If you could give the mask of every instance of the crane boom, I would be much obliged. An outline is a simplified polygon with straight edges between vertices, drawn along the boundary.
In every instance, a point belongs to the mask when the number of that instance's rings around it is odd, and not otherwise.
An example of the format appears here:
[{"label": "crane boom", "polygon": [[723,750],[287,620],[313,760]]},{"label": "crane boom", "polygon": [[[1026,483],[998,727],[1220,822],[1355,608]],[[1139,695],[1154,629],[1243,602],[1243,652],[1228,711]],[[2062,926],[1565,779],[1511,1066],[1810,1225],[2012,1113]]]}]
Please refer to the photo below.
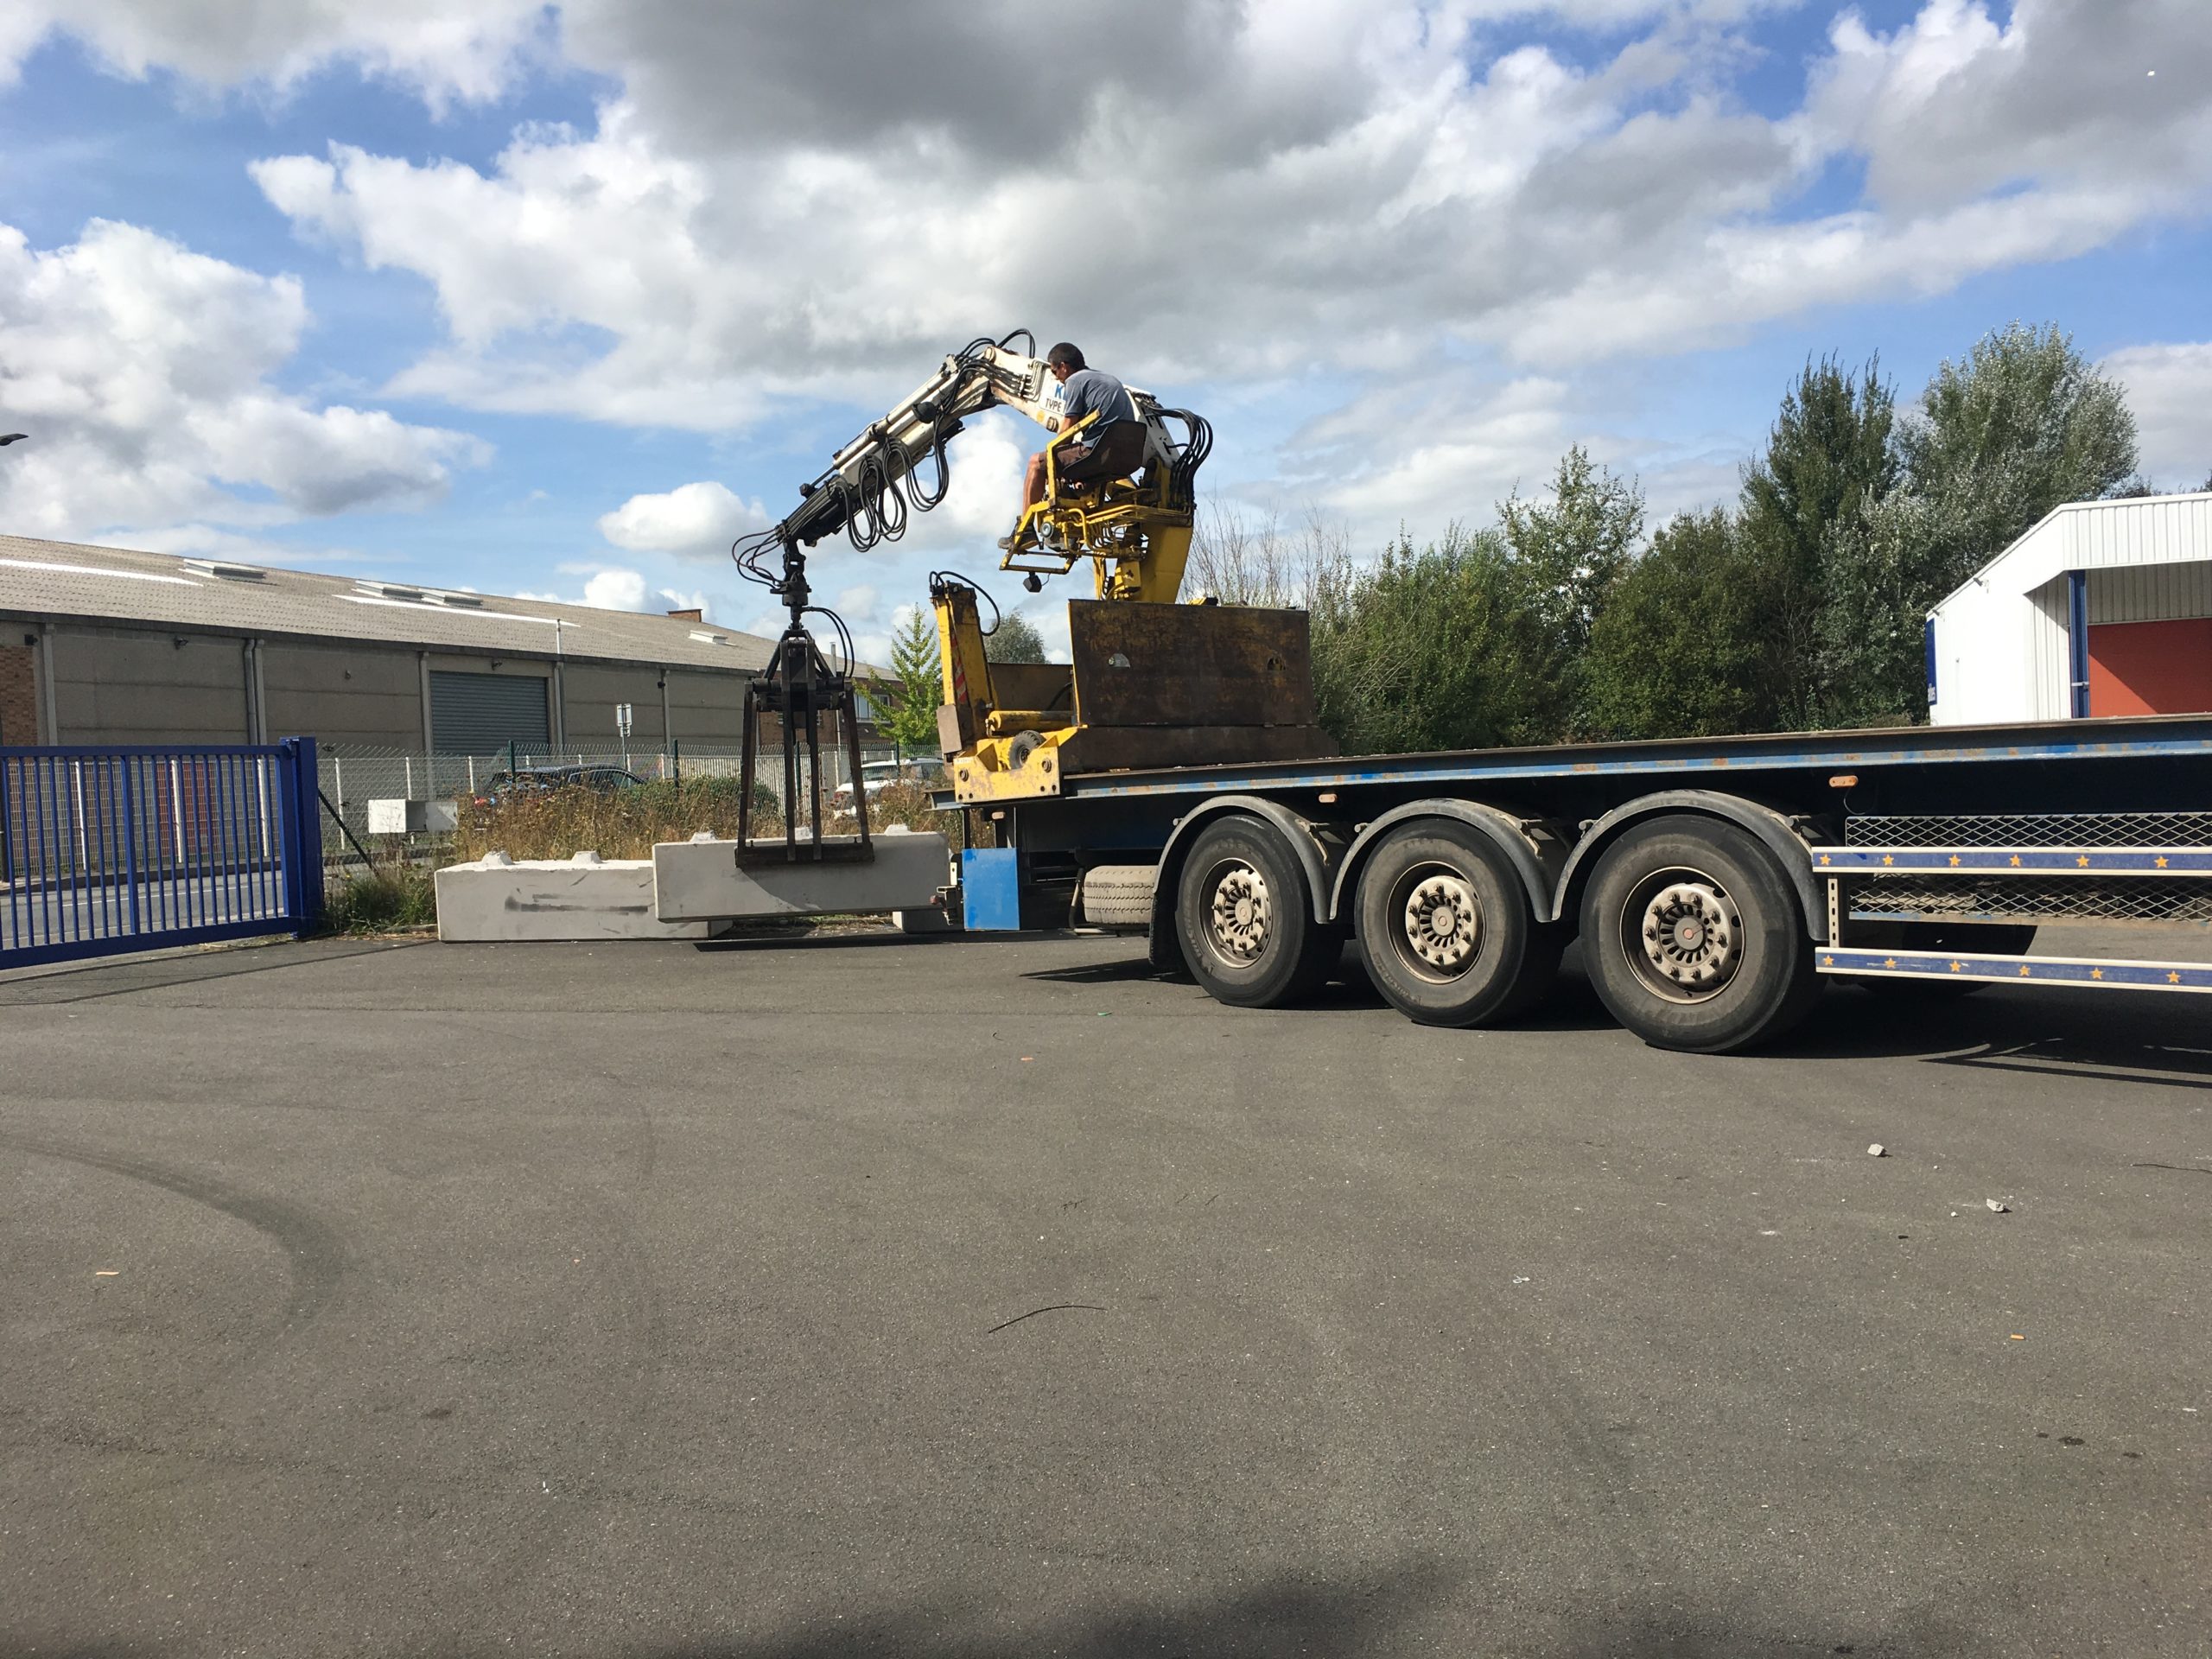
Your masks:
[{"label": "crane boom", "polygon": [[[1084,438],[1086,422],[1063,423],[1057,379],[1026,329],[978,340],[944,359],[935,373],[842,447],[785,518],[732,547],[741,574],[770,588],[791,615],[767,671],[749,685],[744,823],[749,823],[754,712],[784,721],[787,803],[799,779],[794,745],[817,756],[824,715],[854,730],[853,649],[843,621],[812,603],[805,572],[808,550],[839,531],[861,551],[903,537],[912,514],[940,505],[950,487],[946,445],[969,418],[991,407],[1013,407],[1056,432],[1045,447],[1044,498],[1026,508],[999,563],[1029,590],[1090,559],[1097,601],[1069,607],[1074,665],[997,664],[988,660],[976,583],[947,572],[932,573],[929,584],[939,639],[942,695],[938,728],[959,800],[977,803],[1053,795],[1068,769],[1124,766],[1169,743],[1185,760],[1255,758],[1325,751],[1326,738],[1298,713],[1312,702],[1303,614],[1177,604],[1195,525],[1195,478],[1212,444],[1209,423],[1132,386],[1127,391],[1144,437],[1141,450],[1123,431],[1103,450],[1122,472],[1065,478],[1063,445]],[[807,833],[789,811],[783,856],[823,858],[825,850],[817,791]],[[809,613],[825,618],[842,645],[843,664],[832,668],[804,625]],[[868,856],[865,801],[858,794],[858,856]]]}]

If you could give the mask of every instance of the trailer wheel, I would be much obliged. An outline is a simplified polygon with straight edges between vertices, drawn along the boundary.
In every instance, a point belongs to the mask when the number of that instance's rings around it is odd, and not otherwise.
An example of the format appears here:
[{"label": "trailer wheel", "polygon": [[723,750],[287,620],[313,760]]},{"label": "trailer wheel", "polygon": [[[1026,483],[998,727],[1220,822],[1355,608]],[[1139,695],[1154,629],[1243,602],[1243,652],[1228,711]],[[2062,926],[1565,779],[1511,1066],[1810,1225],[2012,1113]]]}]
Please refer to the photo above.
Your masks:
[{"label": "trailer wheel", "polygon": [[1507,1019],[1544,995],[1554,981],[1564,942],[1560,931],[1537,924],[1522,882],[1487,838],[1453,819],[1433,819],[1407,824],[1377,845],[1361,872],[1357,900],[1360,944],[1374,985],[1395,1007],[1418,1023],[1447,1027],[1480,1026]]},{"label": "trailer wheel", "polygon": [[1240,814],[1223,817],[1200,832],[1182,866],[1175,919],[1184,957],[1198,982],[1217,1001],[1232,1007],[1278,1007],[1323,984],[1342,952],[1342,934],[1314,920],[1303,869],[1274,830],[1257,818]]},{"label": "trailer wheel", "polygon": [[1801,1018],[1820,986],[1791,883],[1761,842],[1732,823],[1677,815],[1635,826],[1602,855],[1583,897],[1580,932],[1592,982],[1605,1005],[1623,1025],[1655,1046],[1709,1053],[1731,1052],[1782,1034]]}]

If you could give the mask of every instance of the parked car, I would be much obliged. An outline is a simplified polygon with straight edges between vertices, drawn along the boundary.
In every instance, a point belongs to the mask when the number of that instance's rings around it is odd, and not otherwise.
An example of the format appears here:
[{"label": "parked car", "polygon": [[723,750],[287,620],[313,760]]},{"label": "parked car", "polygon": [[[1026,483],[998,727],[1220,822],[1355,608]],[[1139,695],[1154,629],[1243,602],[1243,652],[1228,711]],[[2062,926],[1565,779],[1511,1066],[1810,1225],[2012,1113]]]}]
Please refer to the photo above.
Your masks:
[{"label": "parked car", "polygon": [[477,807],[489,807],[518,794],[547,792],[560,788],[579,786],[599,792],[611,793],[642,786],[644,780],[620,767],[601,765],[549,765],[496,772],[480,781],[473,798]]},{"label": "parked car", "polygon": [[[864,762],[861,770],[861,779],[870,795],[892,784],[910,784],[933,790],[944,785],[944,770],[939,763],[924,759]],[[854,804],[854,789],[850,779],[838,785],[830,796],[830,804],[838,810],[849,810]]]}]

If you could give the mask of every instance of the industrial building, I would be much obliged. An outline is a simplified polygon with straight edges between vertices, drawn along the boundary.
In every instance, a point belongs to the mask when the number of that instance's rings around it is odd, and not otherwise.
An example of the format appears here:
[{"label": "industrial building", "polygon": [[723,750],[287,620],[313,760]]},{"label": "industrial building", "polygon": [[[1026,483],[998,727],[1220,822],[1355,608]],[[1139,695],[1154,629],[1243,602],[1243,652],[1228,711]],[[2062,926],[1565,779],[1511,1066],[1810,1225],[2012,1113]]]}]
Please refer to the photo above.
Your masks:
[{"label": "industrial building", "polygon": [[696,613],[650,615],[182,556],[0,536],[0,745],[253,743],[297,734],[333,744],[422,753],[488,754],[514,741],[537,752],[614,747],[618,705],[631,709],[629,746],[652,752],[676,741],[719,747],[740,742],[746,681],[766,662],[772,641],[704,623]]},{"label": "industrial building", "polygon": [[2070,504],[2056,509],[1933,610],[1927,622],[1930,718],[1938,725],[1999,723],[2083,717],[2212,712],[2212,494],[2195,493]]}]

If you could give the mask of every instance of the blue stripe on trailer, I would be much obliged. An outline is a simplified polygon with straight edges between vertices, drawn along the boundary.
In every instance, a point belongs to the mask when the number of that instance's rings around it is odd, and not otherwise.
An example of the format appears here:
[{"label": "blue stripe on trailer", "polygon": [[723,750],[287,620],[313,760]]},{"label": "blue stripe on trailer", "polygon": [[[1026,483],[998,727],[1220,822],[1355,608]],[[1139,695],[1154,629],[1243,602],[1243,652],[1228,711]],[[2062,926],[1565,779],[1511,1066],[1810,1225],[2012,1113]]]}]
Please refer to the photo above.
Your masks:
[{"label": "blue stripe on trailer", "polygon": [[2212,875],[2212,848],[2082,849],[2078,848],[1915,848],[1816,847],[1809,849],[1817,870],[1824,874],[1905,874],[1931,873],[2006,875],[2086,875],[2119,874],[2152,877]]},{"label": "blue stripe on trailer", "polygon": [[2212,727],[2202,716],[2065,723],[2082,737],[2052,738],[2049,724],[2032,728],[1918,728],[1892,732],[1640,742],[1277,762],[1252,766],[1217,766],[1071,776],[1062,779],[1060,798],[1092,798],[1534,779],[1675,775],[1899,766],[1922,766],[2088,759],[2212,759]]},{"label": "blue stripe on trailer", "polygon": [[1903,950],[1874,950],[1828,947],[1819,950],[1815,963],[1821,974],[1893,978],[1955,979],[1994,982],[2069,985],[2088,988],[2212,992],[2212,964],[2165,962],[1982,956]]}]

